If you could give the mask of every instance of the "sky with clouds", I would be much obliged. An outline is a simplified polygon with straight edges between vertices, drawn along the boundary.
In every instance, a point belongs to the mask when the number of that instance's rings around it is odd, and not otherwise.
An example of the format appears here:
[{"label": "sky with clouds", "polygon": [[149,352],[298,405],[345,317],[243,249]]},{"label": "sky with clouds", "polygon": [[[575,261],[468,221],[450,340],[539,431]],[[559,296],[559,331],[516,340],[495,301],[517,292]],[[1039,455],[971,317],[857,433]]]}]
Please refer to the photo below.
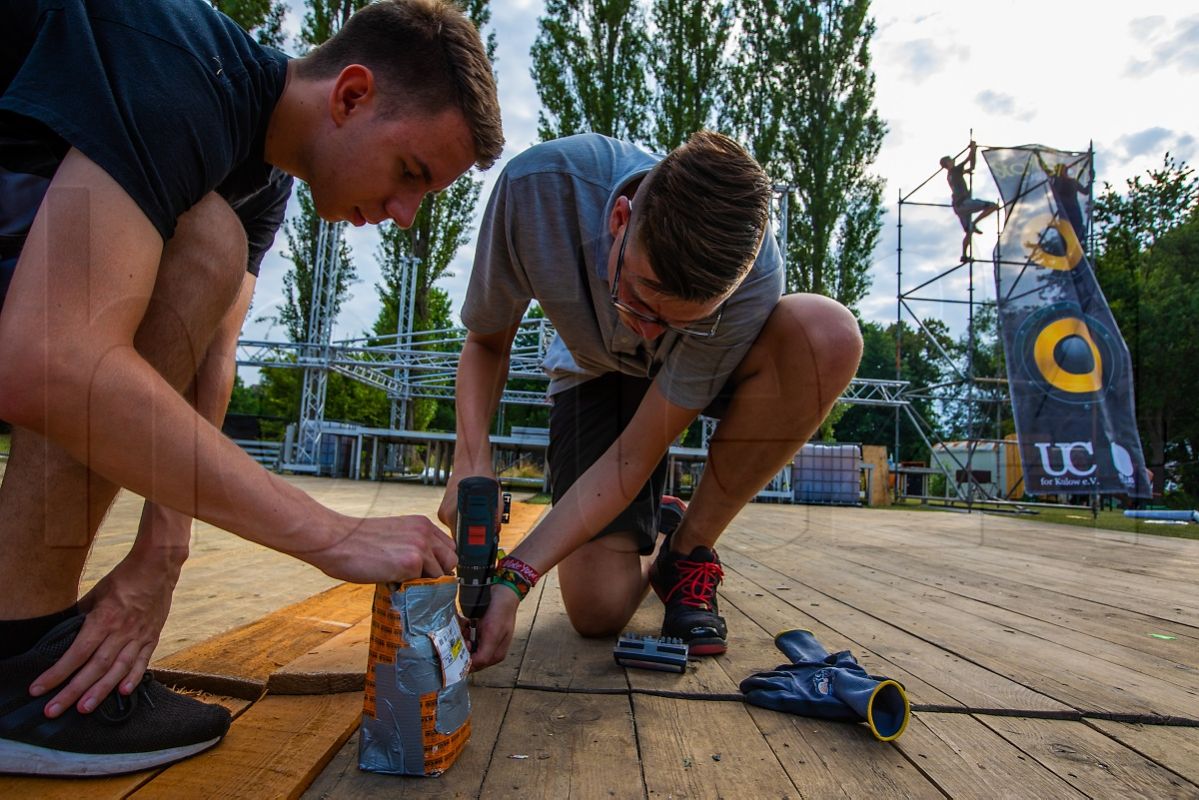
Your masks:
[{"label": "sky with clouds", "polygon": [[[972,138],[982,147],[1038,143],[1064,150],[1084,151],[1094,142],[1098,192],[1105,181],[1122,189],[1126,179],[1159,165],[1166,150],[1193,165],[1199,157],[1199,9],[1183,0],[1143,0],[1127,5],[1068,0],[995,0],[970,4],[958,0],[876,0],[872,10],[878,28],[872,46],[877,109],[889,128],[873,171],[886,181],[884,226],[872,267],[873,290],[859,306],[863,317],[888,323],[896,318],[896,201],[901,193],[919,201],[948,202],[944,174],[936,175],[939,157],[964,150]],[[507,142],[505,160],[535,143],[539,101],[529,71],[529,54],[543,0],[492,0],[492,21],[497,37],[497,69]],[[961,238],[957,221],[949,209],[903,206],[903,284],[907,290],[956,264]],[[340,314],[334,337],[357,336],[371,327],[376,316],[377,234],[368,229],[348,229],[360,279]],[[253,320],[274,313],[282,299],[282,277],[287,268],[280,236],[263,266],[251,317],[243,333],[250,338],[284,339],[282,328]],[[456,312],[461,303],[473,254],[473,240],[456,258],[453,277],[443,280]],[[969,273],[962,271],[930,286],[923,296],[962,299]],[[955,320],[959,311],[948,303],[926,302],[916,306],[917,314]],[[998,197],[980,160],[973,193],[980,198]],[[989,252],[994,240],[994,221],[987,220],[974,252]],[[974,282],[982,298],[993,292],[988,269],[978,265]],[[483,176],[485,200],[504,160]],[[289,27],[299,29],[294,14]]]}]

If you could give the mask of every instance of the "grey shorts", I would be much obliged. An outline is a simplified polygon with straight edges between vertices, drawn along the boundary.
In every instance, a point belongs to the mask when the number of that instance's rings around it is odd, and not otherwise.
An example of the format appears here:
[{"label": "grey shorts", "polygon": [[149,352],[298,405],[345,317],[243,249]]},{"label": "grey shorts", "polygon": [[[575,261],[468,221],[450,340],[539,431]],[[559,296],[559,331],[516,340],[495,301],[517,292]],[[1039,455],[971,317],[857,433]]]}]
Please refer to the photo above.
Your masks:
[{"label": "grey shorts", "polygon": [[[621,434],[636,412],[652,383],[652,379],[635,377],[613,372],[598,377],[554,395],[550,415],[550,442],[547,454],[553,502],[557,504],[582,474],[595,463]],[[648,480],[641,488],[631,504],[617,513],[614,519],[596,535],[594,539],[621,532],[632,533],[641,553],[648,554],[653,551],[659,528],[659,508],[666,481],[667,457],[665,452]],[[704,411],[706,416],[721,417],[731,397],[731,387],[727,386]]]}]

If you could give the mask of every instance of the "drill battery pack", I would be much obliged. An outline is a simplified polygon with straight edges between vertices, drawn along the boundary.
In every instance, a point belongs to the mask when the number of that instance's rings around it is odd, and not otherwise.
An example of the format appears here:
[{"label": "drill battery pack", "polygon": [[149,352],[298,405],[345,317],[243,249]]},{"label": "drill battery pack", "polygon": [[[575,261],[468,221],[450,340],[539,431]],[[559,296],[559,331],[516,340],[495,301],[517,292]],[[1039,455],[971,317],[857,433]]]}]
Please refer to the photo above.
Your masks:
[{"label": "drill battery pack", "polygon": [[646,636],[627,632],[621,635],[613,652],[615,662],[620,666],[683,673],[687,670],[689,646],[680,638]]}]

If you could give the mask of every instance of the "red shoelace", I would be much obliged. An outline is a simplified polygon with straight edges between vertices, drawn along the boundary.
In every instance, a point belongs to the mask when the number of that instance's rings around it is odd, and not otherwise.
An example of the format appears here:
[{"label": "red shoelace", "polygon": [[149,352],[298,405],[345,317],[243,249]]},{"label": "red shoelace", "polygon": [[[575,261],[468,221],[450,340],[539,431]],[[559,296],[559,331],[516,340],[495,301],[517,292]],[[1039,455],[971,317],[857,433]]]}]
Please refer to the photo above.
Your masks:
[{"label": "red shoelace", "polygon": [[680,578],[665,599],[668,603],[678,592],[681,596],[679,602],[686,605],[707,610],[712,610],[711,600],[723,578],[723,569],[718,562],[699,562],[680,559],[674,563]]}]

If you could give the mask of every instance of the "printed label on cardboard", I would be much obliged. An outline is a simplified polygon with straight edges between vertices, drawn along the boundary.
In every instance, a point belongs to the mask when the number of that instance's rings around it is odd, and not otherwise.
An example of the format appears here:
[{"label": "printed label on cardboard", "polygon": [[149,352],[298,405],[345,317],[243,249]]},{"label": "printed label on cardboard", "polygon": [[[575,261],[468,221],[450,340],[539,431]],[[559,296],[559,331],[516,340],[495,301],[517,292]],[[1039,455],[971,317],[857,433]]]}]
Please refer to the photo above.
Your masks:
[{"label": "printed label on cardboard", "polygon": [[462,636],[459,624],[454,620],[448,625],[428,634],[439,656],[444,686],[448,686],[464,679],[469,672],[471,663],[468,649]]}]

